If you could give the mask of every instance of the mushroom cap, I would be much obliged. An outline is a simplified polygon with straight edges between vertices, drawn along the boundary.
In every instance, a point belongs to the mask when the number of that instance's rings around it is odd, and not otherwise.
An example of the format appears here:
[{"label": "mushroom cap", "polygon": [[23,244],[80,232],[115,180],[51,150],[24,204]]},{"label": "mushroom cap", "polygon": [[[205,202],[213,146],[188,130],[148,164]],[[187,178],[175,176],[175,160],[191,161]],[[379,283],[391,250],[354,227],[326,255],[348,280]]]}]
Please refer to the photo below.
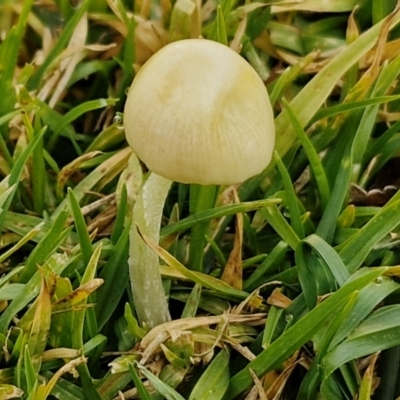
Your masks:
[{"label": "mushroom cap", "polygon": [[273,152],[275,136],[273,114],[268,95],[264,83],[251,66],[240,56],[228,47],[213,41],[202,39],[188,39],[168,44],[151,57],[138,72],[129,90],[124,111],[124,122],[126,138],[135,153],[152,171],[171,180],[183,183],[210,184],[230,184],[239,183],[259,173],[269,164]]}]

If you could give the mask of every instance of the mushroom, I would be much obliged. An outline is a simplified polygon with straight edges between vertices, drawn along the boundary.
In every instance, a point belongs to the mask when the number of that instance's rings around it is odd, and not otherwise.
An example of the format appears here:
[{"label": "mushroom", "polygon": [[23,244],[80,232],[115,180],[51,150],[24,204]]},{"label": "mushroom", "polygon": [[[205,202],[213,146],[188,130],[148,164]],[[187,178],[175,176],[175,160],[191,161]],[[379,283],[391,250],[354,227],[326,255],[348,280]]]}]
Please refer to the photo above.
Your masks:
[{"label": "mushroom", "polygon": [[[251,66],[242,57],[226,46],[206,39],[188,39],[168,44],[151,57],[138,72],[129,90],[124,111],[124,123],[126,138],[135,153],[152,172],[139,193],[133,216],[138,227],[155,241],[159,240],[159,229],[163,206],[172,181],[195,184],[198,201],[193,210],[197,211],[212,206],[216,185],[227,185],[240,183],[262,171],[269,163],[272,156],[275,136],[272,109],[264,83]],[[168,316],[164,294],[162,289],[158,258],[145,246],[133,225],[131,238],[130,261],[130,272],[136,310],[141,321],[153,326],[166,321]],[[189,252],[198,264],[196,269],[201,270],[203,247],[196,244],[197,251]],[[203,244],[204,230],[201,226],[192,232],[191,241],[199,240]],[[159,301],[153,303],[158,295]]]}]

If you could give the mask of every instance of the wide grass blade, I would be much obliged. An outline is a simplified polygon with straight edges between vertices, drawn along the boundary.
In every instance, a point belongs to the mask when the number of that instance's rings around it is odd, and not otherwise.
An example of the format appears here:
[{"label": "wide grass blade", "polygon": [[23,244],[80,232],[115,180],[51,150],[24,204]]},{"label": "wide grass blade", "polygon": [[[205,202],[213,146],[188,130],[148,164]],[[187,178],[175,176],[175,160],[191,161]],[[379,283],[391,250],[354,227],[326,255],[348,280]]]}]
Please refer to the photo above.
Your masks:
[{"label": "wide grass blade", "polygon": [[253,381],[248,369],[251,368],[258,376],[262,375],[276,367],[310,339],[323,325],[337,309],[345,305],[354,292],[360,290],[367,285],[382,276],[388,269],[383,267],[378,269],[364,270],[360,271],[352,280],[344,285],[337,291],[316,307],[288,329],[265,350],[261,353],[244,369],[231,378],[229,388],[223,400],[233,399],[245,390],[249,388]]},{"label": "wide grass blade", "polygon": [[216,400],[222,398],[229,384],[229,354],[226,350],[222,349],[210,364],[197,382],[190,395],[188,400]]},{"label": "wide grass blade", "polygon": [[176,391],[171,387],[162,381],[143,366],[137,363],[137,367],[142,374],[147,378],[152,385],[165,399],[170,400],[184,400],[184,398]]},{"label": "wide grass blade", "polygon": [[[332,91],[338,81],[344,74],[349,69],[375,45],[378,39],[381,28],[385,19],[368,30],[330,61],[301,91],[290,103],[291,108],[296,115],[301,126],[304,127],[311,119]],[[276,119],[276,150],[282,158],[290,149],[296,139],[295,131],[290,122],[289,114],[284,110]],[[400,13],[396,13],[390,27],[396,26],[400,19]],[[303,106],[307,103],[307,107]]]},{"label": "wide grass blade", "polygon": [[345,265],[335,250],[322,239],[314,234],[309,236],[302,241],[302,245],[307,245],[311,247],[321,258],[327,266],[336,280],[336,281],[340,287],[346,282],[350,275]]},{"label": "wide grass blade", "polygon": [[[336,347],[325,356],[323,362],[323,373],[326,378],[336,369],[348,361],[368,355],[400,344],[400,306],[394,305],[380,308],[358,326],[348,338]],[[385,337],[384,341],[380,338]]]},{"label": "wide grass blade", "polygon": [[395,228],[400,222],[400,201],[395,201],[385,207],[377,214],[364,226],[348,240],[339,252],[339,255],[345,264],[349,272],[351,273],[361,266],[363,262],[373,247],[375,245]]},{"label": "wide grass blade", "polygon": [[60,213],[57,219],[56,219],[47,233],[31,253],[25,263],[25,268],[21,275],[20,281],[25,283],[32,277],[37,270],[37,265],[43,264],[59,247],[65,241],[69,234],[70,229],[66,228],[66,225],[68,217],[68,213],[65,211]]},{"label": "wide grass blade", "polygon": [[373,310],[387,297],[400,288],[399,284],[387,278],[381,278],[383,279],[378,279],[366,286],[365,288],[361,289],[356,303],[351,312],[336,333],[334,338],[332,339],[331,346],[332,347],[339,343],[349,335]]}]

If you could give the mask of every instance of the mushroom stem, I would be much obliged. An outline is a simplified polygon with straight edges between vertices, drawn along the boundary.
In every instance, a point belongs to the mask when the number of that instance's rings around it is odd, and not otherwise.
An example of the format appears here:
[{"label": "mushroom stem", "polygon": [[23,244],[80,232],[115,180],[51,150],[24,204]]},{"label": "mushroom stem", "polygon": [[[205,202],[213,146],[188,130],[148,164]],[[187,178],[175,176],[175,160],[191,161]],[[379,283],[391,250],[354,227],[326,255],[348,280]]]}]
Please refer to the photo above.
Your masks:
[{"label": "mushroom stem", "polygon": [[161,278],[159,262],[158,256],[148,247],[139,234],[138,229],[145,234],[155,242],[159,243],[159,236],[162,214],[165,201],[172,182],[152,172],[147,180],[142,186],[138,194],[135,205],[133,209],[133,222],[130,231],[129,266],[130,278],[136,312],[141,325],[146,325],[151,328],[170,320],[170,317]]},{"label": "mushroom stem", "polygon": [[[193,227],[191,231],[190,241],[189,256],[188,264],[191,269],[197,271],[204,272],[204,263],[203,265],[205,234],[207,233],[208,223],[198,222]],[[218,186],[212,185],[205,185],[207,186],[193,184],[190,188],[190,210],[193,215],[201,211],[213,208],[217,192]]]}]

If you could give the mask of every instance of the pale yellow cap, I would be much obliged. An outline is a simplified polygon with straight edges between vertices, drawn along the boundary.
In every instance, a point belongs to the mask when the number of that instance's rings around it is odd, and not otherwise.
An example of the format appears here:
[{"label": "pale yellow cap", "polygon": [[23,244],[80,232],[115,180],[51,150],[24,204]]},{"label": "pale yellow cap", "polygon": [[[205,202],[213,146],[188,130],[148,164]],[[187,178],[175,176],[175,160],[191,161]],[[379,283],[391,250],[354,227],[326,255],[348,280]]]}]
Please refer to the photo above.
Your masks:
[{"label": "pale yellow cap", "polygon": [[273,152],[275,136],[272,109],[264,83],[251,66],[240,56],[226,46],[213,41],[202,39],[189,39],[168,44],[151,57],[139,71],[129,90],[124,112],[124,124],[127,141],[137,155],[152,171],[171,180],[184,183],[211,184],[230,184],[239,183],[259,173],[269,164]]}]

